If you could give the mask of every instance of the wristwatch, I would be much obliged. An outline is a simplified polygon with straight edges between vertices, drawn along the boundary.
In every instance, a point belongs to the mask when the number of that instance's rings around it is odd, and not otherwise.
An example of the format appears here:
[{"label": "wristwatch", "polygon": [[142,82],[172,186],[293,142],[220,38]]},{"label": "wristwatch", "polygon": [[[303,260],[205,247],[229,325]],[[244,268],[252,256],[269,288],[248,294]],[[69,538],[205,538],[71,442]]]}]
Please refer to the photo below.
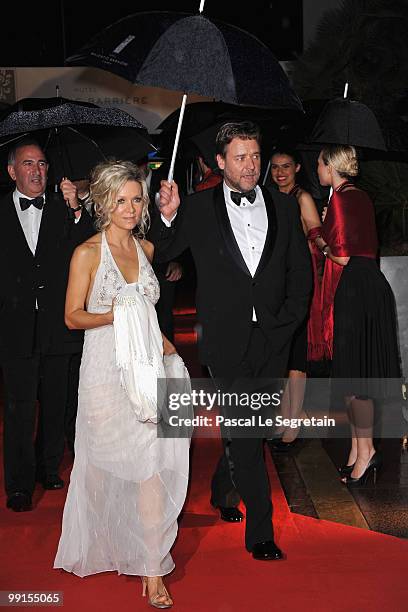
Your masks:
[{"label": "wristwatch", "polygon": [[322,250],[321,251],[324,256],[327,257],[328,254],[330,249],[329,245],[326,244]]},{"label": "wristwatch", "polygon": [[78,212],[83,208],[83,204],[79,204],[78,207],[74,208],[71,207],[71,210],[74,212]]}]

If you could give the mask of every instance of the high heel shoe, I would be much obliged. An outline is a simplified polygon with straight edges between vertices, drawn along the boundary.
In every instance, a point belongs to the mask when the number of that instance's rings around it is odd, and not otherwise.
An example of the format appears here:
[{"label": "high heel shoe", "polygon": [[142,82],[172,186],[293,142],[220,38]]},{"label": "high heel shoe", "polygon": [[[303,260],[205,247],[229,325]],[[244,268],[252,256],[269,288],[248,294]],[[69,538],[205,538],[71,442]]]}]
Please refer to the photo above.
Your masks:
[{"label": "high heel shoe", "polygon": [[[163,592],[161,593],[157,592],[152,596],[148,598],[148,603],[153,607],[160,609],[167,609],[173,607],[173,602],[166,588],[163,583]],[[143,576],[141,577],[142,583],[142,596],[144,597],[146,596],[147,588],[148,584],[147,577]],[[172,603],[165,603],[157,600],[164,597]]]},{"label": "high heel shoe", "polygon": [[[298,427],[290,429],[286,426],[279,437],[272,438],[266,439],[271,451],[280,452],[287,452],[295,448],[299,445],[304,441],[305,428],[303,424],[303,420],[308,418],[307,414],[303,410],[298,418],[300,420],[300,424]],[[289,431],[292,436],[297,428],[296,435],[292,440],[286,441],[283,438]]]},{"label": "high heel shoe", "polygon": [[350,475],[346,475],[343,481],[347,486],[351,486],[366,485],[372,473],[373,479],[374,484],[376,484],[377,473],[380,468],[382,464],[382,459],[379,453],[375,452],[371,458],[365,470],[362,475],[358,478],[354,478]]},{"label": "high heel shoe", "polygon": [[343,466],[342,466],[338,468],[339,474],[340,472],[341,477],[344,477],[350,475],[354,468],[355,464],[355,462],[351,465],[344,464]]}]

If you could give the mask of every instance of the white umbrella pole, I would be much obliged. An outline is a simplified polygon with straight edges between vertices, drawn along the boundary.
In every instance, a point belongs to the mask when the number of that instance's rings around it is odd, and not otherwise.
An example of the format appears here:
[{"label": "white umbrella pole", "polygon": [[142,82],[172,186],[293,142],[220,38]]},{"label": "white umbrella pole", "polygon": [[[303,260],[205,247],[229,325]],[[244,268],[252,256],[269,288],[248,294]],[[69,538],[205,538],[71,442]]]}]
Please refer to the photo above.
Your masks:
[{"label": "white umbrella pole", "polygon": [[267,180],[271,165],[271,158],[268,162],[268,163],[264,176],[262,183],[262,185],[265,185]]},{"label": "white umbrella pole", "polygon": [[173,150],[170,167],[168,174],[168,180],[170,183],[173,179],[175,162],[177,152],[181,129],[185,108],[187,98],[187,94],[183,94],[183,96],[178,123]]},{"label": "white umbrella pole", "polygon": [[348,94],[349,84],[347,81],[345,84],[343,96],[344,99],[347,99]]},{"label": "white umbrella pole", "polygon": [[[187,97],[187,94],[183,94],[182,102],[180,112],[178,123],[172,155],[168,176],[168,180],[170,183],[173,179],[174,173],[175,160],[177,152],[182,123],[184,114]],[[199,13],[201,14],[204,8],[205,0],[200,0]]]}]

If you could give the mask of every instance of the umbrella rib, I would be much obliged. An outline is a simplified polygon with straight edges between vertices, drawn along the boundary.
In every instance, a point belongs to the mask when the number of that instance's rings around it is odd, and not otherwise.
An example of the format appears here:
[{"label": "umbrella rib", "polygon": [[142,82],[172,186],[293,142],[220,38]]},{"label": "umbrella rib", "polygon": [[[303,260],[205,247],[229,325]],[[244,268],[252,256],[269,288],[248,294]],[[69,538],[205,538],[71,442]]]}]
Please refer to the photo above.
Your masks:
[{"label": "umbrella rib", "polygon": [[90,136],[86,136],[76,129],[71,126],[66,126],[68,130],[70,130],[77,134],[80,137],[85,141],[91,142],[95,147],[101,155],[104,160],[108,159],[99,146]]},{"label": "umbrella rib", "polygon": [[7,145],[25,137],[29,135],[29,132],[24,132],[26,133],[21,133],[17,135],[12,137],[10,140],[4,141],[0,143],[0,147],[3,147]]},{"label": "umbrella rib", "polygon": [[53,128],[52,128],[48,130],[47,138],[45,143],[44,146],[44,151],[46,151],[48,147],[50,140],[51,140],[51,136]]}]

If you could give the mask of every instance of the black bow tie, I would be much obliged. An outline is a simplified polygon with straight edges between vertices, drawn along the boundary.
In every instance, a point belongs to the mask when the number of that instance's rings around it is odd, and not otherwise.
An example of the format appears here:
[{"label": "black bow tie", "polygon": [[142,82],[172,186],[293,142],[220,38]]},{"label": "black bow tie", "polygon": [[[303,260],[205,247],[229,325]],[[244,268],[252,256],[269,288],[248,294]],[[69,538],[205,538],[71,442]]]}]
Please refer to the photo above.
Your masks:
[{"label": "black bow tie", "polygon": [[32,199],[21,197],[19,199],[20,206],[22,211],[24,211],[28,209],[31,205],[35,206],[36,208],[40,210],[43,208],[44,202],[44,198],[43,196],[39,196]]},{"label": "black bow tie", "polygon": [[232,191],[230,192],[232,201],[238,206],[240,206],[241,202],[241,198],[246,198],[250,203],[254,202],[256,198],[256,194],[255,189],[245,192],[240,192]]}]

